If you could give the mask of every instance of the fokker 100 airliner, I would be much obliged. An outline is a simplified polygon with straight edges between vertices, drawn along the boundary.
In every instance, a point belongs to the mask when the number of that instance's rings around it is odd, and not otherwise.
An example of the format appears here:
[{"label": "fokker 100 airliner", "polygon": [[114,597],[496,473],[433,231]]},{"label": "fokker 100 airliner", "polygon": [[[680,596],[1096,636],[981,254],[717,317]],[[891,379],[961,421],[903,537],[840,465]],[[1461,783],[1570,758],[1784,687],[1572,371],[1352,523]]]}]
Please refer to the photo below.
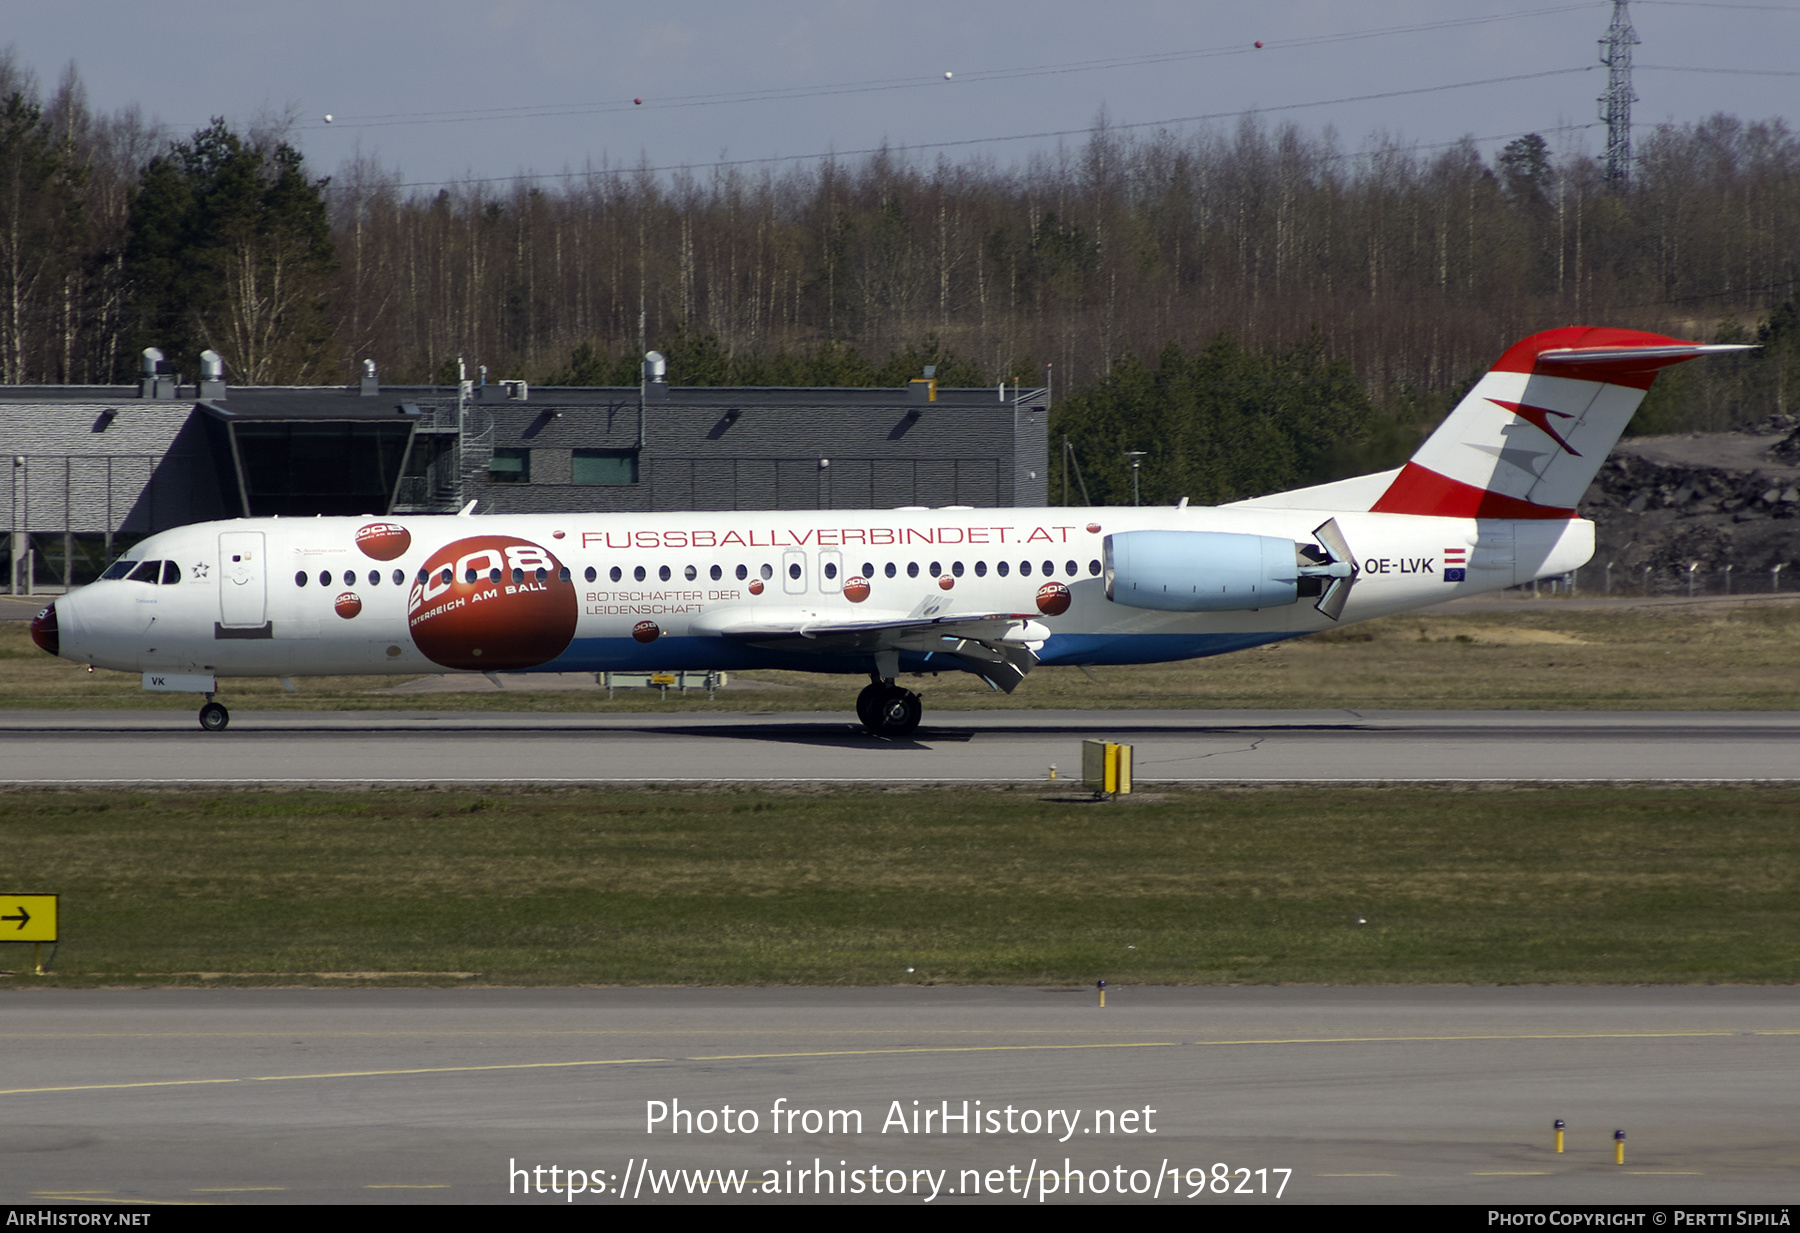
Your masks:
[{"label": "fokker 100 airliner", "polygon": [[895,682],[905,674],[964,670],[1009,693],[1037,665],[1141,664],[1216,655],[1566,572],[1590,559],[1595,529],[1574,508],[1661,368],[1708,353],[1738,350],[1623,329],[1572,327],[1536,334],[1509,349],[1402,468],[1217,507],[946,509],[356,518],[250,519],[177,528],[145,539],[94,583],[55,600],[31,624],[37,645],[76,663],[144,674],[144,687],[205,693],[200,725],[221,731],[230,717],[215,697],[220,677],[259,676],[782,668],[869,676],[855,709],[871,733],[903,736],[920,723],[920,697]]}]

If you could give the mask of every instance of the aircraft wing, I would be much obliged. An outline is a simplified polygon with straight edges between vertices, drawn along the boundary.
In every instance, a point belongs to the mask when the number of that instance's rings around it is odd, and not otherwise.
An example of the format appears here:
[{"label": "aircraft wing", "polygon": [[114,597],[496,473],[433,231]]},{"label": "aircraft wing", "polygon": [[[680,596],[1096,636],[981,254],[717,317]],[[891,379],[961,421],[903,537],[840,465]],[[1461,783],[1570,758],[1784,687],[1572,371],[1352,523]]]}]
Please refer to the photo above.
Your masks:
[{"label": "aircraft wing", "polygon": [[734,606],[710,610],[690,623],[690,635],[718,637],[759,647],[794,652],[838,655],[863,654],[873,657],[882,676],[895,676],[900,651],[946,655],[961,661],[958,666],[986,679],[993,687],[1010,693],[1038,661],[1036,652],[1050,635],[1049,629],[1026,614],[1006,612],[945,613],[939,602],[929,602],[913,612],[870,613],[853,618],[805,607]]}]

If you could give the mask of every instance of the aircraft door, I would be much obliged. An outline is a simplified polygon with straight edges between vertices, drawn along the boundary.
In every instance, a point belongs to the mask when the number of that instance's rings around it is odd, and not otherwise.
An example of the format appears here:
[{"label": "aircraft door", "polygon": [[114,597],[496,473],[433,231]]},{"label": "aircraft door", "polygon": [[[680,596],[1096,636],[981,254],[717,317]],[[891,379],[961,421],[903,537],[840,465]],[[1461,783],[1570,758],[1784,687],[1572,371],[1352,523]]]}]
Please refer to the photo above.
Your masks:
[{"label": "aircraft door", "polygon": [[784,591],[789,594],[804,594],[807,590],[807,568],[806,555],[803,550],[784,550],[782,564]]},{"label": "aircraft door", "polygon": [[843,578],[842,553],[835,549],[826,549],[819,552],[819,590],[826,594],[836,594],[841,591]]},{"label": "aircraft door", "polygon": [[229,628],[259,628],[267,623],[264,561],[264,534],[259,532],[230,532],[219,535],[220,583],[220,625]]}]

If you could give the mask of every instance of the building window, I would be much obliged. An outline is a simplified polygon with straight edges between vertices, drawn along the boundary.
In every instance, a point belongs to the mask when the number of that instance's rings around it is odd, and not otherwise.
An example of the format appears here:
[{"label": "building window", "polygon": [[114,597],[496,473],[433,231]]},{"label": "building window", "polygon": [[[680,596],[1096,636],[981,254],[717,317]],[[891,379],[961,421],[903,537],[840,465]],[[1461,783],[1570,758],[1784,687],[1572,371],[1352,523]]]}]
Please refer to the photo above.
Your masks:
[{"label": "building window", "polygon": [[628,485],[638,483],[638,455],[632,451],[586,449],[577,449],[572,452],[572,481],[579,485]]},{"label": "building window", "polygon": [[496,448],[489,464],[489,482],[495,484],[526,484],[530,482],[530,450],[521,448]]}]

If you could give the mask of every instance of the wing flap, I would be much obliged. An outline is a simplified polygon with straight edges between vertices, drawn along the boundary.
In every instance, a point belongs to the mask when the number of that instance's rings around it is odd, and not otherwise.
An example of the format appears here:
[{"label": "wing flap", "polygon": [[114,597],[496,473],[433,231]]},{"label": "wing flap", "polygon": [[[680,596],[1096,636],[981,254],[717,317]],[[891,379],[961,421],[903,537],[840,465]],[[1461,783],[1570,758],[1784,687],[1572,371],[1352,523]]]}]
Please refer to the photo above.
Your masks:
[{"label": "wing flap", "polygon": [[935,603],[913,613],[875,613],[852,618],[808,608],[729,607],[704,612],[689,625],[690,634],[722,638],[768,649],[825,654],[865,654],[873,657],[902,651],[945,655],[957,660],[959,666],[1009,694],[1037,662],[1037,651],[1050,636],[1050,629],[1026,614],[1003,612],[946,613]]}]

